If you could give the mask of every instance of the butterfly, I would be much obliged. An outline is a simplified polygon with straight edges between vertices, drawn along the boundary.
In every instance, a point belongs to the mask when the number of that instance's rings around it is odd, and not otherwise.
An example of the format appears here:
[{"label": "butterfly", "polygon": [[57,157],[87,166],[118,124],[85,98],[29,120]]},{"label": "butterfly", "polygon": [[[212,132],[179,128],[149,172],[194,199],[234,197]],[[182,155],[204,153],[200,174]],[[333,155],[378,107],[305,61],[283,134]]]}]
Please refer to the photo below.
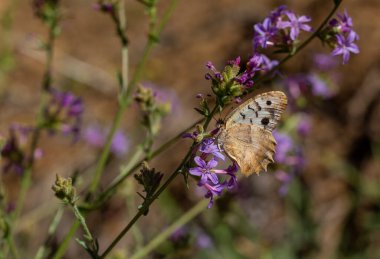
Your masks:
[{"label": "butterfly", "polygon": [[267,171],[268,164],[274,162],[273,156],[275,152],[276,142],[272,134],[280,119],[286,108],[287,102],[287,97],[282,91],[270,91],[258,95],[244,102],[231,112],[226,118],[225,123],[222,127],[218,139],[224,150],[231,159],[237,162],[243,175],[248,176],[254,173],[258,174],[262,170]]}]

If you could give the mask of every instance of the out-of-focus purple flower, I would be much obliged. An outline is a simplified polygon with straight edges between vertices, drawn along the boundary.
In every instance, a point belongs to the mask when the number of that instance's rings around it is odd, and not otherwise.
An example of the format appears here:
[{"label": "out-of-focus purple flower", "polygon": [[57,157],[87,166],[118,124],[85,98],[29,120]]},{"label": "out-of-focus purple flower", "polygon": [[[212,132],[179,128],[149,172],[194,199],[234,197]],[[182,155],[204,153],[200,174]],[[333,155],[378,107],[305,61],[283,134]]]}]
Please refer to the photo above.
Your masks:
[{"label": "out-of-focus purple flower", "polygon": [[86,142],[92,146],[99,148],[103,146],[105,141],[105,136],[104,134],[99,127],[95,126],[86,127],[83,133],[83,137]]},{"label": "out-of-focus purple flower", "polygon": [[293,13],[288,11],[287,13],[286,11],[286,16],[288,17],[289,21],[282,20],[277,23],[277,27],[280,29],[290,28],[290,37],[293,41],[297,39],[299,35],[301,30],[308,32],[310,32],[312,29],[307,23],[311,21],[311,18],[306,16],[302,16],[298,17]]},{"label": "out-of-focus purple flower", "polygon": [[340,55],[342,55],[343,59],[343,64],[347,63],[350,57],[350,53],[358,54],[359,53],[359,49],[357,45],[353,42],[355,41],[357,37],[355,33],[356,32],[351,31],[346,38],[344,35],[336,34],[337,43],[332,53],[333,56]]},{"label": "out-of-focus purple flower", "polygon": [[[17,124],[13,124],[9,129],[9,136],[6,140],[1,150],[1,156],[5,162],[3,168],[3,172],[14,172],[20,175],[23,174],[29,160],[31,158],[29,154],[27,154],[27,150],[28,142],[30,134],[33,130],[33,128],[29,127],[22,126]],[[38,152],[31,155],[36,159],[40,158]]]},{"label": "out-of-focus purple flower", "polygon": [[276,9],[272,11],[271,12],[269,16],[270,19],[273,24],[276,24],[279,20],[280,18],[281,20],[281,16],[287,13],[288,11],[287,7],[285,5],[281,5],[283,6],[280,6]]},{"label": "out-of-focus purple flower", "polygon": [[326,82],[321,77],[314,73],[312,73],[307,75],[307,79],[309,84],[310,84],[313,95],[328,98],[326,97],[331,97],[332,94]]},{"label": "out-of-focus purple flower", "polygon": [[314,65],[318,70],[323,71],[328,71],[334,68],[338,65],[336,58],[328,54],[320,53],[313,55],[313,61]]},{"label": "out-of-focus purple flower", "polygon": [[294,146],[293,140],[287,135],[276,131],[274,132],[273,133],[274,137],[277,143],[275,155],[275,160],[279,163],[285,163],[287,162],[287,158],[289,154],[289,153],[293,148],[293,144]]},{"label": "out-of-focus purple flower", "polygon": [[81,122],[82,120],[82,115],[84,108],[81,98],[76,96],[69,92],[61,92],[57,90],[53,89],[50,92],[50,101],[44,110],[44,114],[45,126],[54,133],[57,129],[58,130],[66,134],[72,134],[76,140],[79,135]]},{"label": "out-of-focus purple flower", "polygon": [[213,243],[211,237],[205,233],[203,232],[201,232],[197,234],[197,238],[196,242],[197,246],[198,247],[202,249],[206,249],[212,247]]},{"label": "out-of-focus purple flower", "polygon": [[148,89],[152,89],[154,98],[158,103],[170,103],[170,112],[176,113],[181,110],[180,109],[181,107],[180,103],[180,99],[177,94],[174,90],[162,87],[151,82],[142,82],[143,87]]},{"label": "out-of-focus purple flower", "polygon": [[116,131],[112,140],[111,147],[111,152],[115,154],[116,155],[122,156],[123,155],[128,151],[129,147],[129,141],[125,134],[119,130],[117,131]]},{"label": "out-of-focus purple flower", "polygon": [[218,146],[218,145],[215,144],[213,139],[209,138],[202,141],[199,151],[203,153],[210,154],[223,160],[226,158],[224,156],[221,152]]},{"label": "out-of-focus purple flower", "polygon": [[265,18],[263,22],[264,23],[259,23],[254,25],[254,32],[255,32],[253,40],[254,49],[256,49],[259,47],[266,48],[270,45],[274,45],[273,38],[276,34],[278,29],[273,25],[270,18]]},{"label": "out-of-focus purple flower", "polygon": [[107,13],[111,13],[111,15],[114,11],[114,5],[110,3],[96,3],[93,5],[93,9],[99,11]]},{"label": "out-of-focus purple flower", "polygon": [[279,189],[279,193],[281,196],[285,196],[287,194],[289,187],[290,184],[294,178],[294,175],[286,172],[282,170],[279,170],[275,172],[275,176],[281,183],[281,185]]},{"label": "out-of-focus purple flower", "polygon": [[310,117],[308,115],[304,114],[303,113],[300,117],[299,123],[298,123],[297,127],[297,131],[300,136],[305,137],[310,133],[311,128],[311,124]]},{"label": "out-of-focus purple flower", "polygon": [[[102,148],[105,143],[106,140],[107,130],[103,129],[98,126],[94,125],[87,127],[84,131],[82,136],[83,138],[88,144],[97,148]],[[128,139],[125,134],[121,131],[117,130],[114,135],[111,145],[110,149],[113,154],[117,156],[122,156],[126,154],[129,148],[130,143]]]}]

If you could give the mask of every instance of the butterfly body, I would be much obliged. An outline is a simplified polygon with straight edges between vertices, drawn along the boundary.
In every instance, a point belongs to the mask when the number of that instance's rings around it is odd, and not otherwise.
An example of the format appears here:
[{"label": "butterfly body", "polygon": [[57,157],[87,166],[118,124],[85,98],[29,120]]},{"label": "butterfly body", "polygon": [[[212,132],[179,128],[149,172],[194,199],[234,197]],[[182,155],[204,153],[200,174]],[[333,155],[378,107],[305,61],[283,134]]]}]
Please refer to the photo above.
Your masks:
[{"label": "butterfly body", "polygon": [[272,134],[273,129],[276,127],[287,104],[287,99],[284,93],[279,91],[273,91],[260,94],[248,100],[231,112],[226,121],[219,136],[219,141],[222,145],[225,151],[230,158],[238,163],[240,170],[244,175],[248,176],[254,173],[258,174],[262,170],[267,170],[268,164],[274,162],[273,158],[275,151],[276,142]]}]

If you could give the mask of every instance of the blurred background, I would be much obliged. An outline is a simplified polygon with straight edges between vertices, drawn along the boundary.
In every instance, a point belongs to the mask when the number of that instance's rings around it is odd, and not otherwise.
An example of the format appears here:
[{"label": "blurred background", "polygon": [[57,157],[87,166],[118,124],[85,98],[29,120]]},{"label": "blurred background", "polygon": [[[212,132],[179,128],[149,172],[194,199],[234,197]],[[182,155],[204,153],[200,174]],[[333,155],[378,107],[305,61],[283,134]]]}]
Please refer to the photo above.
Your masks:
[{"label": "blurred background", "polygon": [[[243,179],[238,190],[223,195],[211,209],[207,209],[188,224],[177,231],[150,254],[152,258],[380,258],[380,47],[379,0],[344,1],[338,13],[346,10],[353,19],[355,31],[361,36],[358,45],[361,53],[353,56],[344,67],[338,57],[330,70],[317,69],[316,54],[332,52],[316,40],[285,65],[279,77],[260,89],[280,88],[287,92],[291,104],[278,135],[285,142],[283,162],[271,167],[270,172]],[[118,86],[116,74],[121,63],[120,46],[111,18],[93,8],[94,1],[61,0],[63,17],[60,23],[61,32],[55,43],[53,66],[53,87],[71,91],[82,98],[85,107],[82,124],[83,134],[75,145],[70,137],[44,134],[39,146],[43,151],[43,157],[37,160],[32,176],[32,183],[23,212],[15,230],[17,246],[23,258],[31,258],[45,239],[52,216],[60,205],[51,188],[56,175],[68,176],[91,167],[96,162],[100,149],[86,141],[85,133],[94,128],[106,133],[116,111]],[[207,1],[180,1],[151,56],[141,82],[152,87],[172,104],[172,110],[166,119],[154,146],[159,146],[200,118],[193,108],[199,104],[196,93],[211,93],[209,82],[204,79],[206,61],[212,61],[217,68],[222,68],[227,60],[240,56],[245,61],[252,52],[253,24],[262,21],[271,10],[284,4],[296,13],[311,16],[313,28],[317,27],[331,9],[333,1],[288,1],[211,0]],[[45,64],[45,54],[40,47],[47,37],[47,28],[34,14],[31,0],[2,0],[0,4],[0,134],[7,138],[9,126],[13,123],[33,125],[37,111]],[[190,181],[190,189],[186,188],[181,176],[169,188],[152,206],[148,215],[139,221],[136,228],[119,243],[112,256],[124,258],[136,251],[168,226],[203,197],[195,189],[196,181]],[[135,193],[138,189],[132,176],[114,197],[102,209],[88,214],[89,228],[98,239],[103,250],[129,221],[142,201]],[[116,150],[108,164],[101,185],[103,190],[118,173],[120,168],[133,153],[133,147],[144,139],[136,104],[132,106],[123,119],[120,135],[121,150]],[[129,39],[130,73],[134,71],[147,39],[148,19],[141,4],[136,1],[126,0],[127,34]],[[190,144],[190,140],[181,140],[152,161],[151,166],[168,176],[182,159]],[[294,89],[303,89],[298,79],[303,75],[317,75],[324,90],[306,98],[294,93]],[[1,174],[10,205],[17,199],[21,175],[9,172]],[[73,222],[72,211],[66,210],[55,237],[49,243],[53,249],[58,246]],[[78,258],[86,253],[73,239],[64,258]],[[77,179],[85,187],[90,176],[88,172]],[[160,1],[158,10],[160,16],[169,1]]]}]

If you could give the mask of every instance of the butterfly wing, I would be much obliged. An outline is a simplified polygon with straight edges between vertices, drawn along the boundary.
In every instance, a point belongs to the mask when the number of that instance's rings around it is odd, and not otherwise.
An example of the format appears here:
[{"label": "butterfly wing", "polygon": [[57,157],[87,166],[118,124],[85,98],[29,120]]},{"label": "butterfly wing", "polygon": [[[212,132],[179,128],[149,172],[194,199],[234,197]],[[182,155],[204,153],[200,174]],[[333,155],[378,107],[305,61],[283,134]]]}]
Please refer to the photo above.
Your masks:
[{"label": "butterfly wing", "polygon": [[286,96],[283,92],[279,91],[272,91],[260,94],[248,100],[235,109],[231,114],[226,120],[226,128],[228,128],[232,125],[238,123],[253,125],[256,125],[271,132],[275,128],[279,121],[283,112],[284,112],[287,104],[287,100]]},{"label": "butterfly wing", "polygon": [[268,163],[274,162],[273,158],[276,142],[271,133],[267,130],[261,127],[254,125],[239,123],[232,125],[224,130],[219,137],[224,149],[230,158],[237,162],[243,175],[248,176],[254,173],[258,174],[262,170],[267,170]]}]

